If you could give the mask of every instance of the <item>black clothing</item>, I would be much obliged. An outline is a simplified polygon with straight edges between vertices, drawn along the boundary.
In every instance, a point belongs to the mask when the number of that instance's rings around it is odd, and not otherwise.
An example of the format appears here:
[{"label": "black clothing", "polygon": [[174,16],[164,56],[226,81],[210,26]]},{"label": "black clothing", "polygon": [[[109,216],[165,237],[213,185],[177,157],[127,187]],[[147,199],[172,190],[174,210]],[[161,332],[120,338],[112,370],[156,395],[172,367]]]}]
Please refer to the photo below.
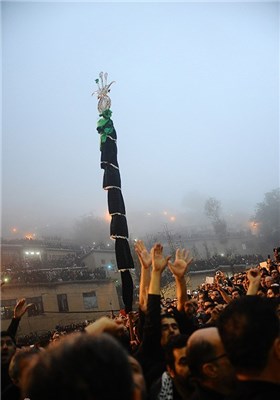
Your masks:
[{"label": "black clothing", "polygon": [[[158,400],[158,397],[161,391],[162,385],[162,377],[161,377],[155,382],[154,382],[149,392],[148,398],[150,399],[148,400]],[[172,382],[172,388],[173,400],[181,400],[183,399],[180,394],[179,394],[173,381]]]},{"label": "black clothing", "polygon": [[[190,400],[224,400],[229,399],[229,397],[220,393],[217,392],[211,389],[204,387],[203,386],[198,384],[193,394],[190,398]],[[249,400],[249,398],[246,399]]]},{"label": "black clothing", "polygon": [[267,400],[280,398],[280,382],[279,384],[267,382],[265,381],[252,380],[248,381],[238,381],[236,390],[234,394],[230,398],[230,400]]},{"label": "black clothing", "polygon": [[162,374],[165,370],[165,361],[164,352],[161,346],[161,325],[160,310],[161,312],[160,303],[160,295],[149,294],[148,296],[147,311],[143,331],[143,338],[138,350],[135,354],[135,358],[138,360],[142,367],[148,390],[151,386]]},{"label": "black clothing", "polygon": [[21,396],[20,389],[12,383],[1,393],[1,400],[20,400]]},{"label": "black clothing", "polygon": [[[9,376],[9,371],[8,373],[9,365],[10,364],[1,364],[1,399],[2,397],[4,392],[8,387],[9,386],[14,386]],[[15,338],[19,324],[20,320],[20,318],[12,318],[11,322],[6,332],[14,341],[15,343]]]}]

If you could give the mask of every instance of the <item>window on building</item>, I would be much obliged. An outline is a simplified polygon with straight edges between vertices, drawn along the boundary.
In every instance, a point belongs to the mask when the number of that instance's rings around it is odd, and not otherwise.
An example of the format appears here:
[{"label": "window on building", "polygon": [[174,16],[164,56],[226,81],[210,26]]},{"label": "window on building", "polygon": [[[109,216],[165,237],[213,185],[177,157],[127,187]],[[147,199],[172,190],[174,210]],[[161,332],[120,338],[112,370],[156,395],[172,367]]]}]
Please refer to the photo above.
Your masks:
[{"label": "window on building", "polygon": [[69,310],[68,303],[67,294],[58,294],[57,297],[58,306],[59,312],[68,312]]},{"label": "window on building", "polygon": [[29,317],[34,316],[36,316],[44,313],[43,303],[42,298],[43,297],[40,296],[36,297],[26,298],[26,302],[27,304],[31,303],[32,305],[32,306],[28,308],[27,312]]},{"label": "window on building", "polygon": [[16,299],[13,299],[9,300],[1,300],[1,319],[11,319],[13,316],[13,311],[17,301]]},{"label": "window on building", "polygon": [[83,296],[84,308],[87,310],[94,309],[98,307],[96,294],[95,291],[90,291],[92,292],[84,293],[83,292]]}]

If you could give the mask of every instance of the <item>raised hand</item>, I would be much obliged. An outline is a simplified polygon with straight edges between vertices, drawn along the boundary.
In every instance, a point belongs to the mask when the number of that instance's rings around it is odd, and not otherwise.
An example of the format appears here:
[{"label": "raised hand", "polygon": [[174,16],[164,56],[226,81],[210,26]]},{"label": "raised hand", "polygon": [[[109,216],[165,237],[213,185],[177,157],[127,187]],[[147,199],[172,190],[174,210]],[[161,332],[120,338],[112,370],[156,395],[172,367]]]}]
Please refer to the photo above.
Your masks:
[{"label": "raised hand", "polygon": [[246,295],[256,295],[260,284],[261,276],[260,270],[257,268],[251,268],[247,273],[247,277],[249,281],[249,284]]},{"label": "raised hand", "polygon": [[153,271],[162,273],[166,266],[170,258],[170,256],[164,257],[163,252],[163,246],[159,243],[158,243],[154,245],[151,251]]},{"label": "raised hand", "polygon": [[24,315],[28,308],[29,308],[33,305],[32,303],[28,304],[26,304],[26,300],[25,298],[21,298],[17,303],[14,308],[14,318],[20,318]]},{"label": "raised hand", "polygon": [[107,317],[103,316],[94,322],[88,325],[85,329],[86,332],[92,335],[98,335],[105,332],[110,334],[114,336],[118,336],[122,335],[125,331],[126,329],[122,320],[121,319],[117,319],[113,320]]},{"label": "raised hand", "polygon": [[142,266],[146,269],[148,269],[152,264],[152,258],[151,253],[148,252],[143,241],[139,240],[135,243],[135,250],[138,256],[140,262]]},{"label": "raised hand", "polygon": [[247,273],[247,277],[249,281],[249,283],[255,285],[255,286],[259,286],[261,278],[261,274],[259,269],[257,268],[251,268]]},{"label": "raised hand", "polygon": [[170,270],[176,278],[181,279],[183,278],[190,264],[192,263],[193,259],[190,255],[190,252],[185,250],[186,249],[177,249],[176,251],[176,255],[174,263],[170,261],[168,261],[168,266]]}]

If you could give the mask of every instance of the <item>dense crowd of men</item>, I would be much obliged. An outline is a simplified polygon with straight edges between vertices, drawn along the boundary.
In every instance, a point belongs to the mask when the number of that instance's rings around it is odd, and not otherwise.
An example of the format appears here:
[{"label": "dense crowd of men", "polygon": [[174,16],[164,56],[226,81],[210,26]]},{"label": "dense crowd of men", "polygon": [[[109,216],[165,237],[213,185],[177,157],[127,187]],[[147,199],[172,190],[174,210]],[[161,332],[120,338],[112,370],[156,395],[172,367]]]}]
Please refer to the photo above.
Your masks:
[{"label": "dense crowd of men", "polygon": [[[164,254],[163,246],[157,242],[149,252],[142,241],[136,241],[135,248],[141,267],[139,290],[139,309],[126,315],[122,312],[117,315],[104,316],[93,322],[87,322],[67,327],[56,327],[44,344],[37,341],[18,348],[16,341],[16,332],[21,319],[30,305],[22,298],[14,308],[14,316],[7,331],[1,331],[1,399],[62,400],[108,400],[113,398],[123,400],[213,400],[231,399],[236,400],[279,398],[280,392],[280,248],[274,249],[274,259],[228,277],[221,271],[216,271],[212,283],[204,282],[191,294],[187,294],[186,275],[193,261],[189,252],[184,249],[177,249],[174,260]],[[162,298],[162,275],[167,266],[173,275],[176,288],[176,299]]]},{"label": "dense crowd of men", "polygon": [[54,269],[36,269],[8,268],[4,269],[1,273],[1,281],[4,282],[17,284],[18,283],[39,283],[62,282],[103,279],[107,279],[106,271],[101,267],[96,268],[92,271],[85,267],[79,267],[63,268],[59,267]]}]

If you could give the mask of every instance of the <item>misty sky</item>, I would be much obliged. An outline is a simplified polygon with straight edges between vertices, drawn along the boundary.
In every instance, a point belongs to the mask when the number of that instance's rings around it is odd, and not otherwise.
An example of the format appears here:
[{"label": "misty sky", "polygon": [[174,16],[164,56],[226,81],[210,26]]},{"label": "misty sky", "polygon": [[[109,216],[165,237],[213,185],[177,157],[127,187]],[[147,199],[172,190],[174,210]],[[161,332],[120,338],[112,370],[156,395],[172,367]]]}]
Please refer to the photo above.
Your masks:
[{"label": "misty sky", "polygon": [[265,193],[279,186],[279,4],[275,2],[180,2],[176,3],[124,2],[103,3],[99,2],[5,2],[1,2],[2,35],[2,236],[7,237],[16,226],[18,234],[27,230],[40,234],[45,227],[57,226],[86,214],[104,217],[107,207],[107,196],[102,187],[103,172],[100,168],[99,136],[95,130],[98,118],[97,99],[90,94],[97,89],[95,81],[100,71],[108,71],[109,81],[114,80],[111,92],[113,119],[118,136],[118,157],[130,231],[137,233],[140,224],[147,224],[147,229],[153,226],[153,216],[170,222],[170,217],[175,215],[174,228],[182,221],[180,215],[202,216],[205,200],[211,196],[221,201],[225,215],[232,215],[243,212],[249,216],[253,213],[256,203],[262,201]]}]

